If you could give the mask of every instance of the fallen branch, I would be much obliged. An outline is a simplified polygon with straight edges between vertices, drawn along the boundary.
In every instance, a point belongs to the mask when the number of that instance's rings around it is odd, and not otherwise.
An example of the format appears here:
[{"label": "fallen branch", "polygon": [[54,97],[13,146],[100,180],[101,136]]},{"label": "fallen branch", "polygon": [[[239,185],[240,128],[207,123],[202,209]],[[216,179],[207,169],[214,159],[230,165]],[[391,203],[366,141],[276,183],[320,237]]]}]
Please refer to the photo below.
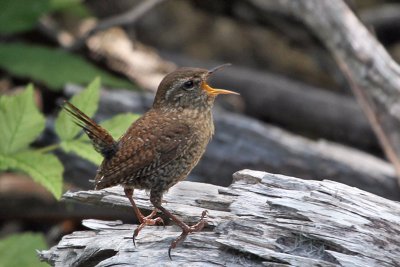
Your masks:
[{"label": "fallen branch", "polygon": [[[175,226],[144,228],[137,240],[137,248],[132,243],[132,233],[135,226],[114,222],[87,220],[82,223],[90,229],[73,233],[64,237],[57,246],[39,253],[41,259],[55,266],[94,266],[151,265],[176,264],[185,265],[197,263],[202,265],[213,264],[235,266],[249,265],[256,266],[274,265],[289,266],[394,266],[400,265],[400,245],[396,239],[400,232],[400,204],[345,185],[330,181],[307,181],[290,177],[248,170],[243,170],[234,175],[234,183],[228,188],[189,182],[183,182],[172,188],[165,196],[166,202],[165,207],[189,222],[197,220],[202,209],[209,209],[210,224],[208,230],[190,235],[184,244],[172,251],[173,262],[169,260],[167,250],[170,243],[180,232]],[[130,206],[120,187],[99,191],[84,191],[66,194],[65,198],[80,202],[126,208]],[[145,193],[139,191],[136,198],[140,207],[150,211],[152,208]]]}]

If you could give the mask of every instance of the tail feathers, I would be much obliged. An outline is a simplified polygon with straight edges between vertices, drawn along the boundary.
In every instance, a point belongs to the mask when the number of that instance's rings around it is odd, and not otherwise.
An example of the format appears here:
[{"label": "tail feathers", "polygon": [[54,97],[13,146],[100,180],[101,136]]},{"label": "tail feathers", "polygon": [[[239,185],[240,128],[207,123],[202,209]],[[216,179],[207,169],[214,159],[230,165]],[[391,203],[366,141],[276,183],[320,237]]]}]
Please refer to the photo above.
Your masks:
[{"label": "tail feathers", "polygon": [[75,123],[82,128],[91,140],[94,147],[96,151],[103,155],[104,158],[108,159],[112,157],[116,153],[117,147],[117,143],[109,133],[103,128],[85,114],[72,104],[66,100],[63,107],[65,111],[75,119]]}]

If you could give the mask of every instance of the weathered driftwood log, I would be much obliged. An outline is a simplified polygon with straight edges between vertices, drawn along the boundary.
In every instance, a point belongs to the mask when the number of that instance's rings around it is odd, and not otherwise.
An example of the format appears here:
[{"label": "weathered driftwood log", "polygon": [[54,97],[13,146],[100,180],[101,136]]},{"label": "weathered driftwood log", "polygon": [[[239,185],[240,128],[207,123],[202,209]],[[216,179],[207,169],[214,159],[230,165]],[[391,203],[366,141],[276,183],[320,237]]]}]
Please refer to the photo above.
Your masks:
[{"label": "weathered driftwood log", "polygon": [[[123,224],[118,221],[107,221],[87,220],[82,223],[90,229],[65,236],[60,243],[49,250],[39,252],[40,258],[54,266],[147,266],[151,265],[182,266],[212,266],[216,265],[241,266],[378,266],[400,266],[400,244],[397,238],[400,234],[400,204],[343,184],[325,180],[321,181],[305,180],[262,172],[246,170],[234,174],[234,183],[228,188],[190,182],[183,182],[172,188],[165,196],[165,207],[188,222],[195,222],[204,208],[209,211],[209,225],[206,231],[190,235],[181,246],[172,251],[173,261],[169,260],[167,251],[171,241],[181,233],[176,226],[156,227],[146,227],[140,234],[136,241],[136,248],[132,242],[132,233],[135,226]],[[100,191],[84,191],[66,194],[64,198],[86,203],[129,209],[129,204],[120,186]],[[139,206],[149,211],[152,209],[145,192],[137,192],[136,197]]]},{"label": "weathered driftwood log", "polygon": [[[249,117],[216,110],[214,117],[216,125],[216,132],[204,156],[192,173],[191,180],[204,182],[227,186],[231,183],[232,178],[231,174],[241,169],[248,168],[281,173],[307,179],[317,178],[338,181],[392,199],[400,199],[400,191],[397,184],[394,170],[388,163],[366,153],[333,143],[324,141],[314,141],[290,133],[268,124],[262,123]],[[114,91],[103,91],[99,113],[101,117],[110,116],[116,113],[129,111],[134,112],[143,112],[147,110],[152,101],[152,96],[133,92]],[[82,181],[82,168],[71,168],[67,165],[66,172],[66,177],[75,177]],[[69,164],[74,165],[72,160],[66,160]],[[82,165],[82,161],[80,160],[75,165]],[[72,87],[67,91],[72,92]]]}]

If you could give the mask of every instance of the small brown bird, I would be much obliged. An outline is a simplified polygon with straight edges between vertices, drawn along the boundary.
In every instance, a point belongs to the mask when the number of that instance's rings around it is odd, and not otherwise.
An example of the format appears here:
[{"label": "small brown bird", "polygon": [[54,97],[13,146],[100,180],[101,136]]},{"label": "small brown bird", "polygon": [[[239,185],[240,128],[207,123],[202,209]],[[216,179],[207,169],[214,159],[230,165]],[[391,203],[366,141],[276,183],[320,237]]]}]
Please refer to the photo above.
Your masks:
[{"label": "small brown bird", "polygon": [[[81,126],[91,140],[96,150],[103,155],[104,159],[95,178],[95,189],[97,190],[121,184],[126,195],[129,200],[140,223],[133,235],[134,240],[142,228],[147,225],[163,224],[161,217],[153,218],[159,210],[176,223],[182,230],[182,234],[171,243],[168,253],[170,257],[171,249],[175,248],[189,233],[200,231],[206,224],[205,216],[207,212],[203,211],[201,218],[197,224],[189,226],[162,206],[162,197],[167,190],[181,180],[185,179],[201,158],[214,132],[214,126],[211,109],[218,94],[238,94],[231,91],[211,88],[207,83],[208,77],[226,64],[210,70],[195,68],[181,68],[169,74],[163,79],[158,88],[152,108],[139,119],[132,124],[121,138],[116,141],[108,132],[70,103],[66,102],[64,109],[76,119],[76,123]],[[144,216],[137,207],[132,197],[134,188],[150,190],[150,200],[154,207],[150,215]]]}]

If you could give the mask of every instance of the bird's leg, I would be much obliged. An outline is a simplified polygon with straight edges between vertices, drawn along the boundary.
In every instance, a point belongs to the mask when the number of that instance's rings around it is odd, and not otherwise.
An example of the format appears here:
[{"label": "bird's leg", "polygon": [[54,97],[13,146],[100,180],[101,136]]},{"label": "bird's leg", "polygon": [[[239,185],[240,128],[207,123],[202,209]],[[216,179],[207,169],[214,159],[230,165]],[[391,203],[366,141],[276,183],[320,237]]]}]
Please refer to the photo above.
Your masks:
[{"label": "bird's leg", "polygon": [[138,235],[141,230],[147,225],[156,225],[156,224],[160,225],[160,224],[164,225],[164,220],[160,217],[158,217],[154,219],[153,218],[157,213],[157,209],[155,208],[148,216],[144,216],[136,205],[136,204],[133,199],[133,189],[131,188],[124,188],[124,191],[126,196],[129,200],[139,221],[140,225],[136,228],[133,234],[133,242],[135,245],[135,239]]},{"label": "bird's leg", "polygon": [[163,207],[161,205],[161,199],[155,198],[151,196],[150,200],[154,206],[156,208],[163,212],[163,213],[177,224],[182,230],[182,231],[181,235],[172,242],[169,248],[168,253],[170,259],[172,259],[171,256],[171,250],[175,248],[180,243],[184,241],[188,234],[201,231],[207,224],[206,218],[208,211],[206,210],[203,211],[200,219],[199,222],[191,226],[189,226],[180,219]]}]

